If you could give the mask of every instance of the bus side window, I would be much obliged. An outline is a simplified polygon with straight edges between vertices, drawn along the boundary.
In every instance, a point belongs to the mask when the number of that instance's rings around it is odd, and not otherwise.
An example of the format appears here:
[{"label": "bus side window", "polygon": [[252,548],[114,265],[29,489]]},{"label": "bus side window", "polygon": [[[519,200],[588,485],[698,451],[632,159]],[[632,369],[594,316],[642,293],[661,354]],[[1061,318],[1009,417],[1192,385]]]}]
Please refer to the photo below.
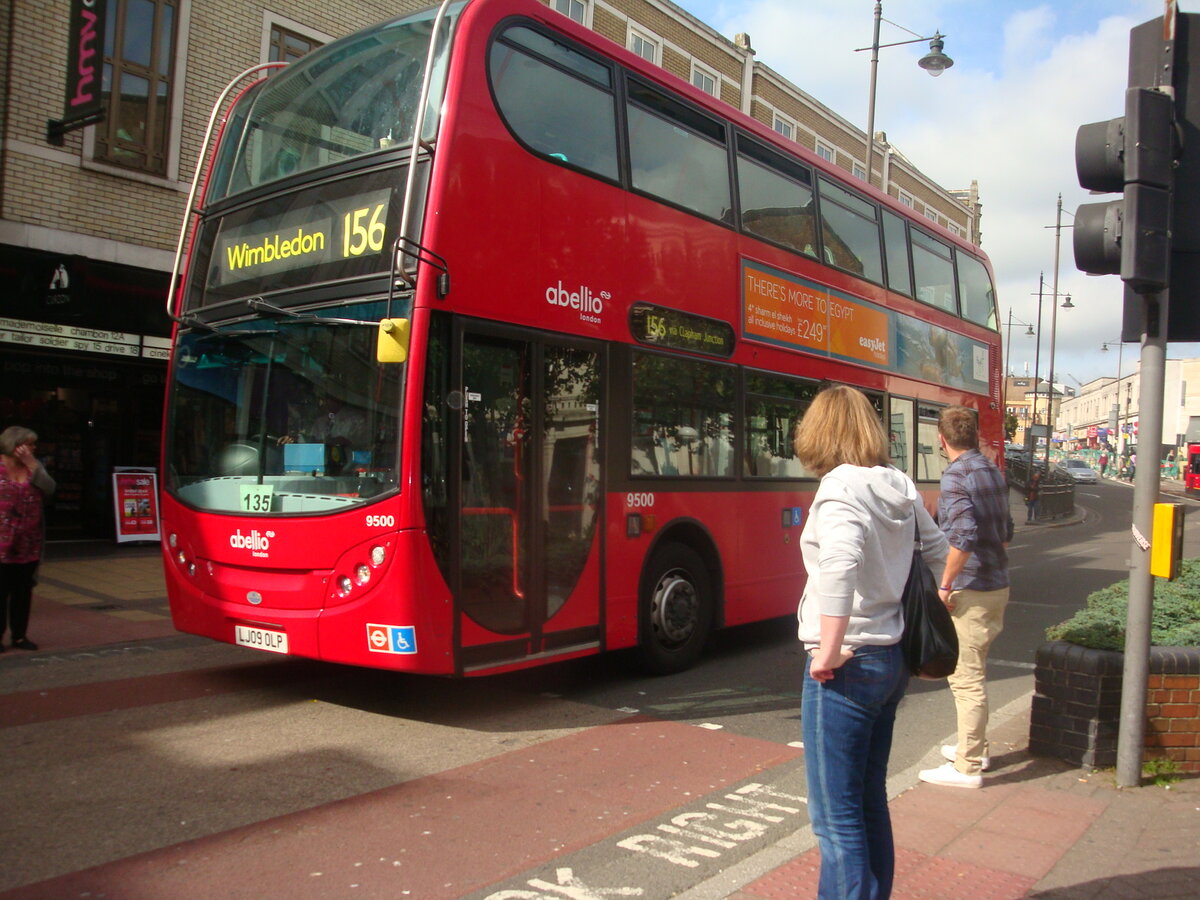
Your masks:
[{"label": "bus side window", "polygon": [[882,213],[886,263],[887,267],[887,284],[890,289],[908,296],[912,296],[912,272],[908,249],[908,243],[904,219],[884,209]]},{"label": "bus side window", "polygon": [[697,112],[663,93],[630,80],[629,86],[630,102],[627,109],[632,187],[638,190],[719,221],[729,221],[731,216],[730,183],[724,125]]},{"label": "bus side window", "polygon": [[954,275],[950,247],[913,227],[910,231],[912,247],[912,256],[917,299],[957,315]]},{"label": "bus side window", "polygon": [[982,262],[960,251],[956,251],[958,275],[958,283],[963,315],[968,320],[993,329],[997,328],[996,308],[991,281],[986,268]]},{"label": "bus side window", "polygon": [[739,151],[737,165],[742,227],[745,231],[811,256],[815,256],[814,247],[817,243],[811,174],[807,169],[777,156],[759,145],[739,135],[738,140]]},{"label": "bus side window", "polygon": [[914,402],[908,399],[894,397],[890,398],[890,412],[888,425],[891,464],[912,477],[913,447],[915,435]]},{"label": "bus side window", "polygon": [[734,368],[726,365],[718,365],[672,356],[637,353],[633,363],[633,402],[632,406],[634,443],[630,456],[630,474],[648,474],[647,469],[661,476],[733,476],[735,449],[733,439],[735,388]]},{"label": "bus side window", "polygon": [[819,182],[821,220],[825,250],[828,262],[878,284],[883,282],[883,269],[877,209],[874,205],[822,177]]},{"label": "bus side window", "polygon": [[511,27],[492,46],[490,60],[491,80],[500,114],[514,135],[532,150],[559,161],[566,162],[612,180],[618,179],[617,129],[614,96],[611,89],[612,75],[610,69],[529,28]]}]

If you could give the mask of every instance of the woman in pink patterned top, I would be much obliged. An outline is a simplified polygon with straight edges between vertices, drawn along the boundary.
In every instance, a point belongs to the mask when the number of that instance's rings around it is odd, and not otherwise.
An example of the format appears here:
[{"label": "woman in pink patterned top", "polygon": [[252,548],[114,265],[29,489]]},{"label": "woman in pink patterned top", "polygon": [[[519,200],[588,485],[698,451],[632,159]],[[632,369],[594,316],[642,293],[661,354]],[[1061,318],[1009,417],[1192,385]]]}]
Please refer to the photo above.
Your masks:
[{"label": "woman in pink patterned top", "polygon": [[37,645],[26,636],[31,605],[34,576],[41,554],[44,540],[43,511],[44,497],[54,493],[55,483],[33,453],[38,438],[34,432],[21,426],[11,426],[0,433],[0,653],[4,649],[2,639],[6,629],[11,627],[12,647],[36,651]]}]

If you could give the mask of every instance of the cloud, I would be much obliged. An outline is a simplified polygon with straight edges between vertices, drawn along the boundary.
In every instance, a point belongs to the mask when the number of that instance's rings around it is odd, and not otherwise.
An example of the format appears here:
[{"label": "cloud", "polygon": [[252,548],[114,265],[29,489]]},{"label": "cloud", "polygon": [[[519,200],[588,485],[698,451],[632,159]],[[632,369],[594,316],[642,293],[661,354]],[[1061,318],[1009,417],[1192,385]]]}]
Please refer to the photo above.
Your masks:
[{"label": "cloud", "polygon": [[[1078,125],[1122,115],[1130,28],[1163,12],[1160,0],[1060,0],[1028,6],[980,0],[886,0],[883,17],[906,27],[926,22],[948,34],[945,49],[956,65],[934,80],[915,64],[929,48],[922,42],[880,49],[875,127],[926,175],[947,188],[964,188],[977,179],[981,191],[983,248],[990,255],[996,275],[1001,317],[1036,323],[1040,272],[1045,274],[1040,374],[1048,371],[1057,197],[1061,192],[1063,207],[1058,273],[1060,295],[1071,293],[1076,310],[1058,310],[1055,343],[1056,381],[1066,372],[1083,381],[1115,373],[1115,365],[1098,349],[1120,333],[1123,286],[1115,276],[1093,278],[1075,270],[1070,228],[1077,205],[1111,198],[1090,197],[1076,182],[1073,144]],[[855,51],[872,43],[870,4],[754,0],[745,4],[721,4],[709,20],[721,33],[749,32],[759,59],[862,129],[866,127],[870,52]],[[1011,366],[1019,371],[1026,359],[1033,368],[1034,341],[1014,341]],[[913,36],[884,21],[880,43],[905,40]],[[1194,345],[1172,345],[1169,356],[1196,355]]]}]

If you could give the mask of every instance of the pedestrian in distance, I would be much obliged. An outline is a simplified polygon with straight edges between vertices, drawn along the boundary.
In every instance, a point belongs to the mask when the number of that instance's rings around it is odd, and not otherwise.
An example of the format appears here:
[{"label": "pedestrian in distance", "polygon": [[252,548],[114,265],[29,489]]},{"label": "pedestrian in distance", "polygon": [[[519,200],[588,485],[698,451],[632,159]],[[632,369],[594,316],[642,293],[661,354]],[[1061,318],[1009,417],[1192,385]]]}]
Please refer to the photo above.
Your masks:
[{"label": "pedestrian in distance", "polygon": [[805,469],[821,478],[799,541],[808,579],[798,609],[798,635],[807,653],[802,692],[802,724],[808,792],[808,810],[821,855],[818,894],[819,900],[887,900],[894,880],[894,844],[887,802],[886,779],[896,712],[909,678],[899,641],[903,630],[902,595],[911,562],[915,532],[919,532],[924,558],[936,572],[943,567],[948,543],[923,504],[912,480],[890,464],[888,437],[870,401],[860,391],[840,384],[818,393],[796,429],[795,450]]},{"label": "pedestrian in distance", "polygon": [[1042,470],[1035,466],[1030,472],[1025,492],[1025,499],[1027,510],[1027,519],[1026,524],[1031,524],[1035,522],[1038,516],[1040,508],[1040,496],[1042,476]]},{"label": "pedestrian in distance", "polygon": [[0,652],[5,629],[11,631],[11,647],[25,650],[36,650],[37,646],[27,635],[35,573],[40,559],[44,540],[44,498],[54,493],[55,483],[34,455],[38,435],[28,428],[13,425],[0,433]]},{"label": "pedestrian in distance", "polygon": [[986,687],[986,666],[989,648],[1002,630],[1009,593],[1007,546],[1013,536],[1013,522],[1009,512],[1008,489],[1003,476],[979,451],[976,413],[966,408],[953,405],[940,411],[938,427],[939,441],[950,461],[942,476],[938,507],[939,523],[949,542],[946,564],[939,585],[939,595],[951,611],[959,641],[959,656],[955,672],[948,679],[957,712],[957,744],[940,747],[946,764],[918,772],[921,781],[953,787],[981,788],[983,771],[989,767],[990,760],[987,742],[988,702]]},{"label": "pedestrian in distance", "polygon": [[1098,460],[1099,473],[1101,477],[1105,477],[1108,463],[1108,455],[1106,451],[1102,451]]}]

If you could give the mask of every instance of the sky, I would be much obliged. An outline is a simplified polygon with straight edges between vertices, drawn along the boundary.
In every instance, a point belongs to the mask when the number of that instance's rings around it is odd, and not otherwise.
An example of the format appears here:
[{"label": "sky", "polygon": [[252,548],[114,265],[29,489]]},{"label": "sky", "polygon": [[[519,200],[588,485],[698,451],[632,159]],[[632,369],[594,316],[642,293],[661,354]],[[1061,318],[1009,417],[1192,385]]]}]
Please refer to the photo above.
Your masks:
[{"label": "sky", "polygon": [[[1078,204],[1113,199],[1116,195],[1092,196],[1078,185],[1073,158],[1078,126],[1123,115],[1130,28],[1163,14],[1164,0],[882,0],[881,45],[941,31],[954,65],[935,80],[915,64],[928,50],[927,42],[884,48],[879,53],[875,129],[927,176],[948,189],[966,188],[978,181],[982,206],[982,247],[993,263],[1008,366],[1015,373],[1048,376],[1053,331],[1055,383],[1077,388],[1096,378],[1117,376],[1123,286],[1118,276],[1089,276],[1075,269],[1070,227]],[[675,0],[681,6],[728,38],[748,32],[757,58],[865,132],[868,110],[871,51],[855,52],[872,44],[874,0]],[[1061,193],[1062,211],[1058,258],[1058,302],[1069,293],[1074,309],[1054,308],[1057,200]],[[1200,356],[1200,344],[1169,344],[1167,358]],[[1122,374],[1130,374],[1140,348],[1130,343],[1121,354]],[[1039,285],[1042,291],[1040,342],[1017,323],[1039,324]],[[1200,0],[1179,0],[1180,12],[1200,12]]]}]

